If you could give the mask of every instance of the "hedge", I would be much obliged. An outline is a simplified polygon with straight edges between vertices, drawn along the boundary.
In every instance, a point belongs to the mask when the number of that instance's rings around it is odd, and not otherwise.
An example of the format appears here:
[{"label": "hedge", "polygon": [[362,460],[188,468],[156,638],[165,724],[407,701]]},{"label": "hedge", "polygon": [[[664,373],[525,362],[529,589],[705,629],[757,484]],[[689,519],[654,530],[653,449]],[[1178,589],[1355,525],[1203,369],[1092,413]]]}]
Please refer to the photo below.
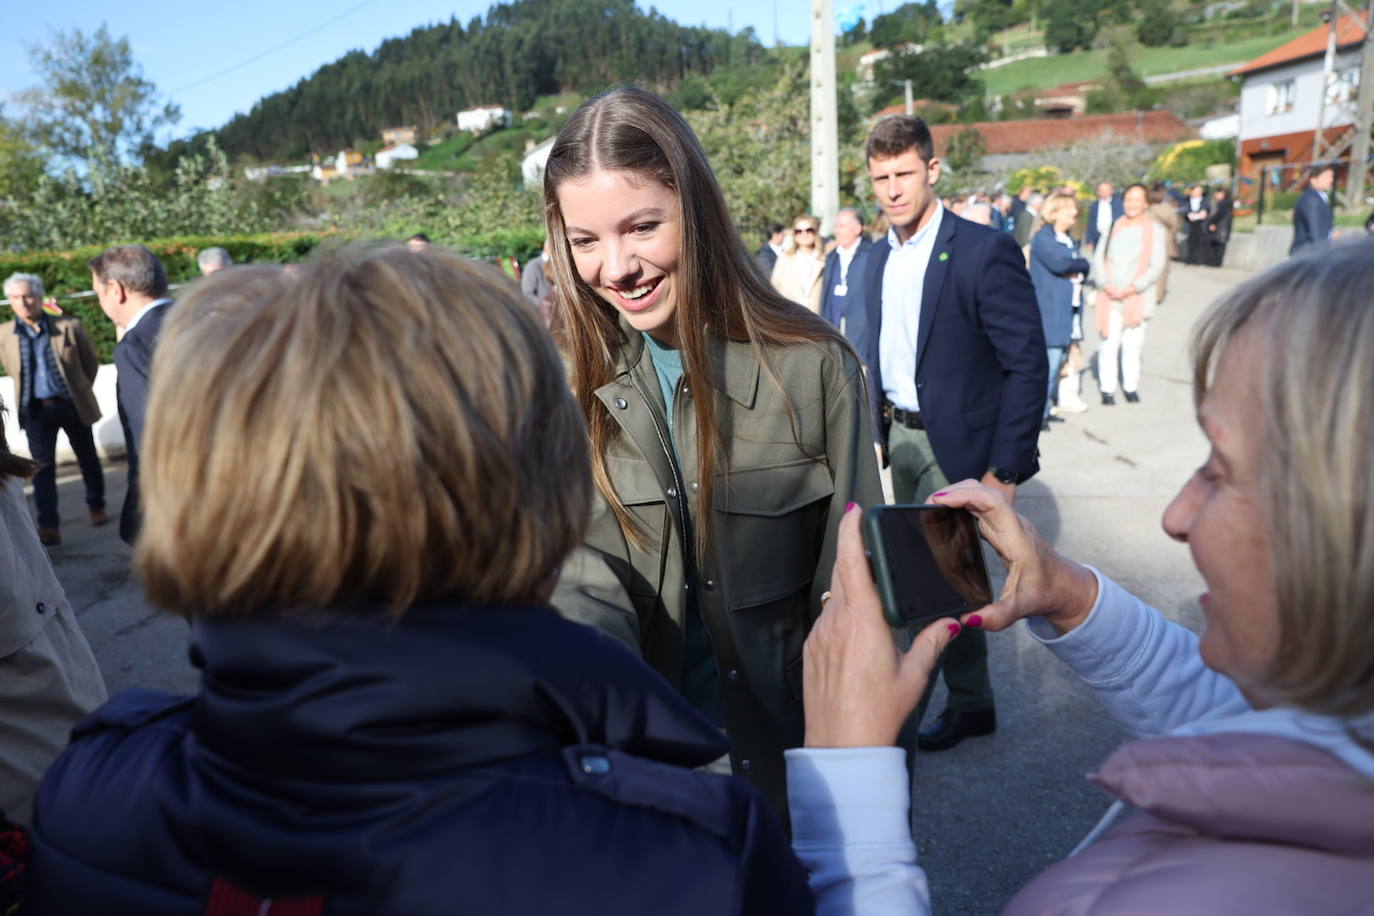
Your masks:
[{"label": "hedge", "polygon": [[[81,319],[102,363],[111,363],[116,339],[114,326],[105,316],[94,296],[77,299],[63,299],[67,295],[90,290],[91,275],[86,263],[104,250],[104,246],[91,246],[67,251],[10,253],[0,254],[0,280],[16,272],[35,274],[42,277],[47,295],[57,296],[62,310]],[[144,243],[164,263],[171,284],[186,283],[200,275],[195,256],[202,249],[214,246],[224,247],[236,263],[269,262],[281,263],[300,261],[315,249],[328,235],[301,233],[270,233],[254,235],[225,237],[186,236],[155,240]]]},{"label": "hedge", "polygon": [[[91,275],[85,264],[104,250],[104,246],[92,246],[67,251],[0,253],[0,280],[16,272],[40,275],[48,295],[58,297],[62,310],[81,319],[102,363],[112,362],[116,339],[114,326],[105,316],[94,296],[70,300],[62,297],[91,289]],[[351,237],[349,233],[267,233],[229,237],[185,236],[150,241],[143,243],[164,263],[170,284],[187,283],[200,276],[195,255],[204,248],[216,246],[226,249],[236,264],[301,262],[326,240],[343,241]],[[514,256],[522,265],[539,252],[543,239],[543,227],[501,229],[463,239],[455,247],[467,256],[486,259]],[[0,321],[11,317],[8,312],[0,312]]]}]

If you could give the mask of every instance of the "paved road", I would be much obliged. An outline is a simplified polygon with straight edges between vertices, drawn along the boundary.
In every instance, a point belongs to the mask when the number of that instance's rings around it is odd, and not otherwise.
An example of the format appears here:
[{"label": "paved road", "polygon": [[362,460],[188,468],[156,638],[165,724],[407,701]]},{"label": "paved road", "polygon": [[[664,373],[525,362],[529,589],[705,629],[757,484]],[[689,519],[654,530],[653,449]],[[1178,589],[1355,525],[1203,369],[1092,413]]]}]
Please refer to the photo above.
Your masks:
[{"label": "paved road", "polygon": [[[1107,809],[1108,800],[1082,778],[1124,740],[1085,689],[1020,630],[991,637],[991,660],[998,697],[999,733],[919,760],[918,838],[938,914],[965,916],[991,914],[1032,876],[1067,853]],[[1084,397],[1092,407],[1041,438],[1043,473],[1022,487],[1017,505],[1063,554],[1093,564],[1186,626],[1199,625],[1196,598],[1203,586],[1184,547],[1164,537],[1159,516],[1178,487],[1204,457],[1204,441],[1194,425],[1186,349],[1189,329],[1204,306],[1246,276],[1240,272],[1174,265],[1169,298],[1149,326],[1141,404],[1099,407],[1091,375],[1085,375]],[[129,553],[112,526],[94,530],[85,524],[80,482],[72,467],[61,472],[64,544],[52,550],[54,562],[113,692],[133,685],[188,692],[195,687],[195,673],[187,661],[185,621],[149,609],[128,572]],[[123,496],[123,468],[117,465],[108,469],[111,506],[118,506]],[[939,695],[931,708],[943,708]]]}]

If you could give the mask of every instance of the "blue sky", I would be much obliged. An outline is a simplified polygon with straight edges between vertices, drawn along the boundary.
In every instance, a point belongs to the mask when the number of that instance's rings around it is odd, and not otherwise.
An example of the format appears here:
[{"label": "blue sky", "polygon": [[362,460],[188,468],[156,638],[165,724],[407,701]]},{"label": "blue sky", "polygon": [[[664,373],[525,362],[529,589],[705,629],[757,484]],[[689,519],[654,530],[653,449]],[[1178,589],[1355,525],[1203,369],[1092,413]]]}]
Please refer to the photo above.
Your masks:
[{"label": "blue sky", "polygon": [[[128,36],[146,76],[183,108],[176,135],[189,133],[197,128],[218,126],[265,95],[283,89],[354,48],[371,51],[385,38],[406,34],[415,27],[458,17],[463,23],[487,11],[490,0],[343,0],[328,4],[314,0],[291,3],[268,0],[239,0],[233,3],[198,3],[185,0],[126,0],[114,4],[92,0],[12,3],[5,16],[8,52],[0,57],[0,101],[10,117],[19,114],[14,95],[38,82],[24,49],[28,44],[46,42],[53,31],[77,28],[90,32],[107,22],[112,34]],[[778,38],[787,45],[808,43],[810,0],[657,0],[651,4],[637,0],[642,10],[654,5],[660,13],[683,24],[742,29],[751,25],[764,43],[773,43],[775,8]],[[901,0],[832,0],[836,9],[864,2],[868,16],[897,7]],[[249,61],[253,61],[221,77],[214,74]],[[279,50],[272,50],[305,33],[310,33]]]}]

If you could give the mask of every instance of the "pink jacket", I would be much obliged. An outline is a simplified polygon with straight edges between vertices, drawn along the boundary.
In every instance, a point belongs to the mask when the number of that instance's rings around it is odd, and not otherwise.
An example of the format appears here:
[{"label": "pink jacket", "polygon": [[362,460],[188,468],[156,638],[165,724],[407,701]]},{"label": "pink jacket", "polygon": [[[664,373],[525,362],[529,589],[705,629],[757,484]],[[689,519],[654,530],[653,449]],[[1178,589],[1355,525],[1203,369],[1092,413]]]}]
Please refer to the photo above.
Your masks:
[{"label": "pink jacket", "polygon": [[1124,745],[1091,778],[1095,784],[1138,811],[1083,851],[1044,872],[1023,889],[1003,910],[1003,916],[1204,916],[1296,916],[1374,913],[1374,781],[1319,748],[1273,735],[1220,733],[1193,737],[1154,737]]}]

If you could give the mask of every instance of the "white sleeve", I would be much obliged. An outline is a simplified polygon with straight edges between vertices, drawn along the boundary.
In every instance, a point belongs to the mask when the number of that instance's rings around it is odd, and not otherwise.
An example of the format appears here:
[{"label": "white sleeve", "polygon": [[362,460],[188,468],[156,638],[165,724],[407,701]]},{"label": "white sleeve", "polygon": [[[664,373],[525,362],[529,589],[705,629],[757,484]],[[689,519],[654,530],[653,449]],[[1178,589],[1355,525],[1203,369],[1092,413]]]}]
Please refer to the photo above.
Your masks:
[{"label": "white sleeve", "polygon": [[916,848],[911,836],[909,817],[909,779],[904,750],[892,747],[826,749],[793,749],[785,752],[794,851],[807,870],[818,916],[929,916],[931,910],[925,873],[916,863]]},{"label": "white sleeve", "polygon": [[1048,648],[1092,688],[1115,721],[1137,737],[1160,736],[1200,719],[1246,711],[1250,708],[1234,682],[1203,664],[1196,634],[1168,620],[1093,568],[1098,584],[1098,598],[1086,622],[1062,636],[1043,618],[1027,618],[1028,633]]}]

